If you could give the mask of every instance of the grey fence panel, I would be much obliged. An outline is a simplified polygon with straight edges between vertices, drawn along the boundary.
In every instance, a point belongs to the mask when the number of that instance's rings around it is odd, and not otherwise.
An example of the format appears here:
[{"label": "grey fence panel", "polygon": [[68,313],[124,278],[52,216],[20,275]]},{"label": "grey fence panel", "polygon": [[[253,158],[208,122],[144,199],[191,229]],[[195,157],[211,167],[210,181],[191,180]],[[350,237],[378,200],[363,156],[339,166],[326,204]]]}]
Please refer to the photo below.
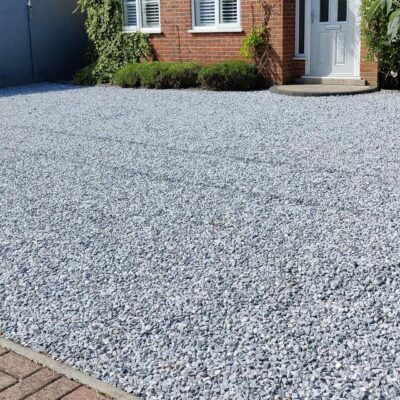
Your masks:
[{"label": "grey fence panel", "polygon": [[84,15],[79,12],[73,13],[77,6],[76,0],[31,0],[31,9],[30,13],[32,41],[33,45],[33,61],[36,79],[40,81],[45,80],[55,80],[69,78],[83,63],[83,59],[87,45],[87,38],[84,27]]},{"label": "grey fence panel", "polygon": [[76,7],[76,0],[0,0],[0,87],[42,81],[51,81],[70,78],[73,73],[83,64],[87,43],[87,39],[84,28],[84,16],[79,12],[73,13]]},{"label": "grey fence panel", "polygon": [[34,79],[32,72],[32,68],[28,16],[28,11],[26,1],[14,0],[0,0],[0,87],[10,85],[14,85],[32,82]]}]

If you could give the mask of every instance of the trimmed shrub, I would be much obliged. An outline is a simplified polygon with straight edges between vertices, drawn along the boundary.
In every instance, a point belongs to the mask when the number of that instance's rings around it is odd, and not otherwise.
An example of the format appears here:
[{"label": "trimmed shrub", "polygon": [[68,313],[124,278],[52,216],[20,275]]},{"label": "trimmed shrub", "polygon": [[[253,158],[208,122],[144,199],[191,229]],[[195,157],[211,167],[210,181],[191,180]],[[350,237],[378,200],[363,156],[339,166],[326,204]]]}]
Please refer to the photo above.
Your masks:
[{"label": "trimmed shrub", "polygon": [[229,61],[225,62],[208,65],[202,68],[199,74],[199,81],[202,87],[206,89],[215,90],[240,91],[254,90],[260,86],[261,80],[256,65],[252,64],[248,64],[242,61]]},{"label": "trimmed shrub", "polygon": [[197,79],[201,66],[196,63],[171,63],[154,62],[150,63],[137,63],[131,64],[117,71],[114,77],[114,83],[123,87],[136,87],[141,86],[147,88],[167,89],[172,88],[185,88],[198,86]]},{"label": "trimmed shrub", "polygon": [[130,88],[139,87],[141,83],[139,69],[142,64],[138,63],[133,63],[135,64],[130,64],[118,70],[115,75],[113,81],[117,85],[126,88]]},{"label": "trimmed shrub", "polygon": [[186,88],[198,86],[197,79],[198,81],[198,75],[201,68],[200,64],[194,63],[160,63],[155,87],[160,88]]},{"label": "trimmed shrub", "polygon": [[157,83],[159,72],[160,66],[158,62],[155,62],[151,63],[144,63],[138,67],[138,70],[140,78],[140,85],[145,88],[157,88]]}]

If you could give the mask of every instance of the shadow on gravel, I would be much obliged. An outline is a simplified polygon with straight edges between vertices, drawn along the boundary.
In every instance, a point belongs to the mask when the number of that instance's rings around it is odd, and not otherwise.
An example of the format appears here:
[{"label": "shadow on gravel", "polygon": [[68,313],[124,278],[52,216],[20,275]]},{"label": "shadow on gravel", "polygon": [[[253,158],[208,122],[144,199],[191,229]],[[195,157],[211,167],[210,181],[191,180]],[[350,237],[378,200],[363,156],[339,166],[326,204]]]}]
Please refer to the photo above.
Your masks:
[{"label": "shadow on gravel", "polygon": [[44,83],[38,83],[20,86],[7,87],[5,88],[0,88],[0,98],[5,97],[11,97],[21,95],[36,94],[41,93],[56,92],[74,90],[85,88],[81,86],[69,84],[54,83],[46,82]]}]

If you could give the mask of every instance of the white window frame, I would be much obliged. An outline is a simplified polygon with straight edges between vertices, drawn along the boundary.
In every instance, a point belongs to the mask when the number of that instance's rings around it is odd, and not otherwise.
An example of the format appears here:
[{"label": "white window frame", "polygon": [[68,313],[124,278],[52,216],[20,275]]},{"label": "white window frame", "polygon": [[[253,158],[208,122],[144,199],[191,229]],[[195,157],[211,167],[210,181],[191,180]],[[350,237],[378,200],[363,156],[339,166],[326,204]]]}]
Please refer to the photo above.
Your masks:
[{"label": "white window frame", "polygon": [[122,1],[123,13],[123,32],[141,32],[151,34],[158,34],[162,32],[161,29],[161,15],[160,0],[158,0],[159,8],[159,27],[155,28],[144,28],[142,25],[142,0],[136,0],[137,25],[138,26],[131,26],[125,25],[125,0],[120,0]]},{"label": "white window frame", "polygon": [[191,0],[192,18],[192,28],[188,33],[209,33],[232,32],[242,32],[243,30],[241,27],[241,0],[237,0],[238,4],[237,5],[238,8],[237,13],[238,18],[237,22],[232,24],[226,23],[219,23],[220,19],[220,4],[221,0],[215,0],[215,25],[205,26],[196,26],[196,17],[195,0]]},{"label": "white window frame", "polygon": [[304,23],[305,25],[304,30],[305,28],[304,37],[304,53],[299,53],[299,13],[300,7],[299,0],[296,0],[296,8],[295,31],[295,55],[294,59],[306,60],[306,74],[308,74],[309,68],[310,47],[311,27],[311,0],[305,0],[305,19]]}]

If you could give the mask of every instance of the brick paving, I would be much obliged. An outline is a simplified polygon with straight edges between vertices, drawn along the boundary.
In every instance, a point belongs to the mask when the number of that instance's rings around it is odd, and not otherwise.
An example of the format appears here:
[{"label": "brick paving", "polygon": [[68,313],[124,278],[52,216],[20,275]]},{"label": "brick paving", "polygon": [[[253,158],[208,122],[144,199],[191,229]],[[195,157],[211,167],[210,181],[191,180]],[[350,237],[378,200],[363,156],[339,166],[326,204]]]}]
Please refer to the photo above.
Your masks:
[{"label": "brick paving", "polygon": [[0,348],[0,400],[102,400],[113,400],[98,393],[94,390],[83,386],[80,384],[27,359],[13,352]]}]

